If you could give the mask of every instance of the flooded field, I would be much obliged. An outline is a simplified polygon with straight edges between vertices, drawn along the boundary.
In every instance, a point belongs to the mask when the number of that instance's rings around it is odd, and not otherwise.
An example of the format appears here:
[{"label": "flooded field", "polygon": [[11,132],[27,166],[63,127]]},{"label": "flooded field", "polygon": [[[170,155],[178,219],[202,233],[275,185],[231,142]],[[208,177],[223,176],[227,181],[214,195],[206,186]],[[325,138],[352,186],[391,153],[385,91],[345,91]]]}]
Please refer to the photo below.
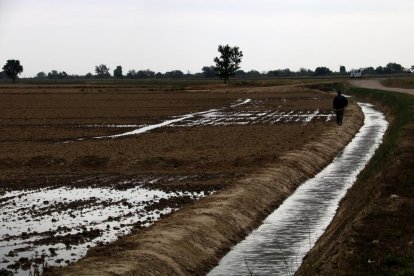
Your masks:
[{"label": "flooded field", "polygon": [[[311,90],[292,88],[287,89],[267,88],[258,94],[255,89],[209,90],[185,89],[178,91],[163,90],[157,91],[134,87],[122,89],[118,87],[97,88],[57,87],[26,87],[23,94],[17,87],[0,90],[0,268],[22,275],[42,270],[44,266],[64,266],[84,256],[89,248],[104,245],[130,233],[149,228],[158,220],[188,204],[233,185],[242,177],[270,163],[275,163],[282,154],[317,139],[325,129],[334,127],[330,95]],[[14,104],[6,106],[6,101]]]},{"label": "flooded field", "polygon": [[[142,134],[149,131],[164,127],[189,127],[212,126],[228,126],[247,125],[270,124],[297,123],[307,124],[312,122],[320,120],[328,122],[334,117],[334,112],[325,110],[321,113],[319,109],[313,110],[289,110],[283,111],[283,104],[288,101],[282,97],[278,106],[281,110],[264,110],[264,103],[270,99],[259,100],[245,99],[240,99],[228,107],[187,114],[169,119],[157,124],[140,126],[128,125],[121,125],[101,126],[105,127],[124,128],[137,127],[137,129],[123,133],[107,136],[94,137],[94,139],[117,138],[126,136]],[[76,141],[81,141],[85,138],[81,138]],[[236,108],[240,110],[235,111]]]},{"label": "flooded field", "polygon": [[112,187],[82,187],[74,188],[66,186],[58,188],[46,188],[35,190],[11,191],[0,197],[0,204],[2,212],[0,216],[0,249],[1,263],[0,268],[7,268],[20,275],[27,275],[28,271],[41,270],[44,265],[49,266],[70,263],[84,256],[90,247],[102,245],[115,240],[120,236],[130,233],[134,229],[150,226],[161,217],[179,208],[182,204],[186,204],[212,193],[213,191],[190,192],[186,191],[166,192],[156,189],[151,189],[143,187],[159,182],[180,182],[192,176],[181,176],[179,177],[163,177],[136,179],[121,182]]}]

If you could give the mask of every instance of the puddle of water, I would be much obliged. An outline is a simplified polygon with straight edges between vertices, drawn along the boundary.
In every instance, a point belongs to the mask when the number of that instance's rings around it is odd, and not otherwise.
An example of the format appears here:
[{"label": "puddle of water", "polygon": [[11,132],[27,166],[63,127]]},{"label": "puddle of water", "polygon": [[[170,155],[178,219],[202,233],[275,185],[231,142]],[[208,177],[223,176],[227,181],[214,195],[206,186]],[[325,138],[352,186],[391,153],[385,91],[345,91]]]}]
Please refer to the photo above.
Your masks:
[{"label": "puddle of water", "polygon": [[333,118],[333,113],[325,114],[320,114],[319,110],[303,112],[305,111],[291,111],[287,113],[278,110],[274,111],[270,110],[265,112],[261,111],[248,111],[230,112],[226,110],[218,110],[213,112],[209,112],[202,114],[196,118],[193,117],[184,119],[178,122],[171,124],[170,127],[188,127],[212,125],[215,126],[244,125],[250,124],[248,125],[268,124],[287,123],[292,122],[302,124],[307,124],[316,119],[323,119],[327,122]]},{"label": "puddle of water", "polygon": [[240,102],[240,99],[239,102],[232,105],[230,106],[234,108],[235,107],[249,103],[253,100],[250,99],[246,99],[246,100]]},{"label": "puddle of water", "polygon": [[293,275],[300,265],[304,256],[314,245],[317,240],[327,227],[334,216],[340,200],[355,181],[358,174],[366,165],[382,142],[382,138],[387,128],[388,124],[383,114],[374,110],[370,104],[360,104],[365,115],[364,125],[359,132],[343,151],[335,158],[333,162],[317,175],[303,184],[270,215],[266,219],[260,227],[252,232],[246,239],[235,246],[208,275],[249,275],[249,269],[255,275]]},{"label": "puddle of water", "polygon": [[93,125],[81,125],[78,127],[95,128],[137,128],[142,127],[141,125],[129,124],[121,125],[111,124],[103,125],[95,124]]},{"label": "puddle of water", "polygon": [[[0,205],[1,209],[0,218],[0,269],[14,270],[17,275],[28,275],[28,269],[34,269],[33,263],[42,264],[46,261],[49,265],[63,265],[77,260],[85,255],[88,248],[116,240],[120,236],[127,234],[137,225],[144,227],[151,225],[163,215],[177,209],[181,200],[191,201],[205,196],[212,192],[167,192],[143,188],[141,180],[134,183],[117,183],[121,186],[125,184],[129,188],[120,190],[109,187],[92,187],[78,188],[66,187],[7,192],[0,197]],[[146,180],[146,183],[153,183],[159,181],[179,181],[180,179],[165,179],[155,178]]]},{"label": "puddle of water", "polygon": [[[183,127],[206,126],[250,125],[255,124],[260,124],[264,123],[268,124],[287,123],[291,122],[298,123],[307,124],[314,120],[323,119],[327,122],[333,118],[333,111],[323,115],[319,110],[303,112],[305,111],[291,111],[287,113],[272,110],[262,111],[253,109],[260,108],[261,101],[259,100],[246,99],[246,100],[239,99],[236,103],[232,104],[228,107],[186,114],[179,117],[175,117],[157,124],[142,126],[134,130],[123,133],[113,135],[94,137],[94,139],[99,139],[116,138],[141,134],[162,127]],[[233,109],[241,106],[249,106],[249,111],[234,111]],[[112,125],[110,127],[117,127],[121,128],[126,126],[124,125]],[[76,140],[79,141],[85,140],[83,138]],[[282,102],[287,102],[283,98]],[[67,141],[62,143],[67,143],[71,141]]]},{"label": "puddle of water", "polygon": [[[170,119],[157,124],[149,125],[142,127],[139,128],[135,130],[124,133],[113,135],[108,136],[94,137],[94,139],[112,138],[116,138],[133,135],[141,134],[157,128],[164,127],[185,120],[195,117],[200,116],[202,116],[206,114],[214,114],[219,109],[211,109],[207,111],[205,111],[186,114],[177,118]],[[231,105],[232,108],[240,106],[248,103],[251,102],[251,99],[247,99],[245,100],[239,100],[234,104]],[[210,116],[212,115],[208,115],[206,116]]]}]

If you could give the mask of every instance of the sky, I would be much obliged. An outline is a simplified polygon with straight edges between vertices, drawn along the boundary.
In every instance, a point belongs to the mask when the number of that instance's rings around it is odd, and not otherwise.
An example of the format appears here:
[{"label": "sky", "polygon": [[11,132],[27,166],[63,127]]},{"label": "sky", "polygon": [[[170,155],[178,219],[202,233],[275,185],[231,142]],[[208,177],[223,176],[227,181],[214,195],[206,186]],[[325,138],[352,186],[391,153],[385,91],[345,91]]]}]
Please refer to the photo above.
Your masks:
[{"label": "sky", "polygon": [[217,48],[221,43],[239,47],[244,55],[240,69],[264,71],[287,68],[295,71],[302,67],[314,70],[317,66],[325,66],[336,72],[342,64],[348,69],[384,65],[390,62],[396,62],[408,68],[414,65],[414,0],[408,0],[198,0],[0,0],[0,68],[10,59],[19,59],[24,68],[23,77],[31,77],[41,71],[48,72],[55,70],[82,75],[94,71],[96,65],[105,64],[113,71],[119,64],[123,67],[123,71],[149,69],[159,73],[174,70],[201,72],[202,66],[214,65],[213,59],[218,55]]}]

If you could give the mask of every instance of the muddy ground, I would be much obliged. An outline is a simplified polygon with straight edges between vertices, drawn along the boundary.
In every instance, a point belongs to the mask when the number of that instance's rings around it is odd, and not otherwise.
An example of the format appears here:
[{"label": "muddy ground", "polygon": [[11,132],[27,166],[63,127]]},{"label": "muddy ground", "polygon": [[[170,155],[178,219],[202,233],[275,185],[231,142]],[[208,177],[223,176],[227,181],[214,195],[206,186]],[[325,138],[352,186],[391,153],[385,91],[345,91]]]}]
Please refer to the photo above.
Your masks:
[{"label": "muddy ground", "polygon": [[[174,192],[207,192],[234,189],[243,179],[272,164],[277,164],[287,153],[319,141],[327,131],[331,131],[336,127],[330,117],[332,95],[300,87],[233,87],[213,86],[169,87],[78,85],[51,86],[17,85],[2,85],[0,89],[0,195],[13,190],[46,188],[66,186],[85,187],[95,186],[125,189],[124,185],[134,178],[181,179],[177,181],[156,181],[143,184],[145,188]],[[180,124],[163,127],[142,134],[117,138],[94,139],[99,137],[124,133],[146,125],[156,124],[186,114],[205,111],[219,108],[222,116],[231,118],[224,124]],[[87,230],[80,233],[65,235],[66,239],[75,241],[92,239],[98,234]],[[157,209],[157,204],[179,208],[192,202],[185,197],[172,202],[153,202],[152,209]],[[323,116],[313,118],[308,122],[302,120],[302,114],[312,114],[316,110]],[[267,119],[240,120],[245,116],[249,118],[263,113]],[[26,259],[10,266],[27,265]],[[252,99],[248,105],[237,105],[247,99]],[[138,224],[134,231],[142,231]],[[45,239],[45,244],[51,244],[50,240]],[[298,114],[292,120],[290,114]],[[53,212],[50,208],[44,212]]]},{"label": "muddy ground", "polygon": [[[155,130],[142,135],[113,139],[92,140],[93,137],[122,133],[142,125],[160,122],[174,116],[228,106],[239,99],[249,98],[266,100],[260,108],[274,110],[311,110],[320,109],[322,113],[330,112],[331,100],[329,95],[297,89],[281,89],[263,88],[257,90],[250,88],[233,89],[197,90],[193,87],[188,90],[175,91],[171,88],[162,88],[168,91],[137,87],[27,86],[0,87],[0,190],[18,188],[46,186],[51,182],[72,183],[74,178],[98,175],[175,174],[206,174],[227,175],[218,182],[227,183],[226,179],[257,169],[267,162],[273,161],[284,152],[317,138],[317,134],[327,126],[324,122],[314,122],[307,125],[291,123],[271,125],[265,123],[245,126],[204,126],[188,128],[179,127],[175,128],[169,127]],[[79,142],[63,143],[79,138],[87,139]],[[133,127],[109,127],[114,125],[133,125]]]}]

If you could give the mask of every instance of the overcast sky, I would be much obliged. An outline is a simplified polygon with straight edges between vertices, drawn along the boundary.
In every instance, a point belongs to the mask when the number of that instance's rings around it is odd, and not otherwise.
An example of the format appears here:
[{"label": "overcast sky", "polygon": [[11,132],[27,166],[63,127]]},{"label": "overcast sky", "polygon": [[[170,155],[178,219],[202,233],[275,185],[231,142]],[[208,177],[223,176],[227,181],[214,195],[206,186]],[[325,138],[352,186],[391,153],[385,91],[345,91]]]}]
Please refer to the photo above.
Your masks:
[{"label": "overcast sky", "polygon": [[131,69],[149,69],[162,72],[178,69],[187,72],[200,72],[203,66],[212,65],[219,44],[228,44],[240,47],[244,54],[242,69],[246,71],[253,69],[261,71],[285,68],[297,70],[301,67],[313,69],[318,66],[326,66],[337,72],[340,65],[345,65],[347,69],[383,65],[394,61],[408,67],[414,64],[414,0],[211,0],[59,0],[0,0],[0,68],[4,65],[7,59],[19,59],[24,67],[23,76],[32,76],[41,71],[49,72],[54,69],[72,74],[94,73],[94,65],[105,64],[112,70],[118,65],[122,65],[124,73]]}]

